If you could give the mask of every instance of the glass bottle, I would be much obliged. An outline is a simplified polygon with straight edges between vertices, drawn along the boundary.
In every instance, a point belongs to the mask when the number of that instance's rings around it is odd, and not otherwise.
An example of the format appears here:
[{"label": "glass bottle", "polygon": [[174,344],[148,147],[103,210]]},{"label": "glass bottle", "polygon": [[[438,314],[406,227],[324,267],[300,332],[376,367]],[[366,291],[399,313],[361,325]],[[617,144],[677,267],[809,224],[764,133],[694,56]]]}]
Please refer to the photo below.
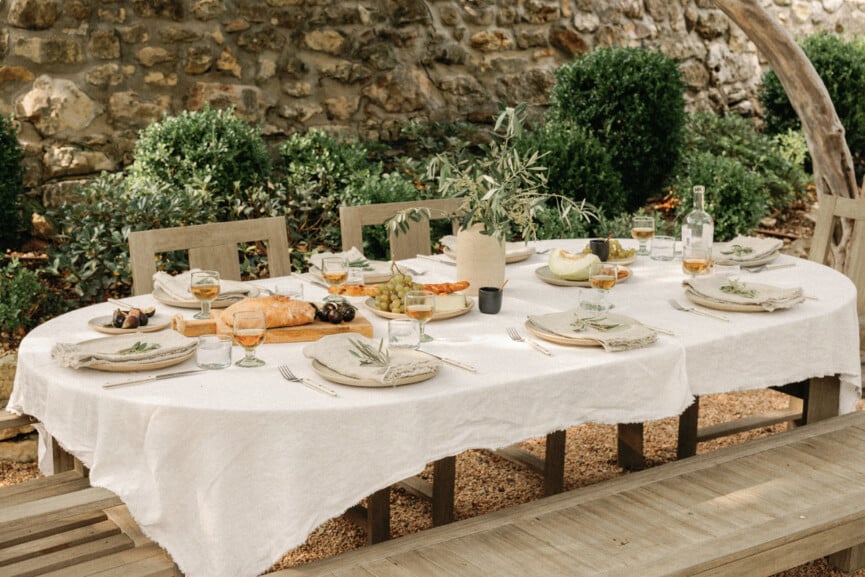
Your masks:
[{"label": "glass bottle", "polygon": [[714,221],[710,214],[706,212],[704,208],[705,196],[705,187],[697,185],[693,187],[693,207],[692,211],[688,213],[682,226],[682,239],[683,247],[693,243],[700,243],[704,245],[711,251],[713,241],[714,225]]}]

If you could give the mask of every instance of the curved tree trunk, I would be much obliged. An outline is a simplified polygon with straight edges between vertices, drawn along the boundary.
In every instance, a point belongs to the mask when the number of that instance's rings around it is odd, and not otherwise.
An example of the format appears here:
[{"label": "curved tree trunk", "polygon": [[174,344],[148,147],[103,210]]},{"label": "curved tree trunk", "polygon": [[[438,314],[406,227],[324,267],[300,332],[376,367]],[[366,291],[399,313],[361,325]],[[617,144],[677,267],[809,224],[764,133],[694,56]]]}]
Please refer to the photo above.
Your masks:
[{"label": "curved tree trunk", "polygon": [[[777,75],[801,121],[811,154],[818,198],[825,194],[855,198],[859,196],[852,158],[845,140],[844,131],[825,86],[810,61],[785,28],[755,0],[714,0],[716,5],[741,28],[767,60]],[[844,271],[846,267],[846,259],[852,232],[850,222],[843,222],[840,236],[832,247],[835,268]]]}]

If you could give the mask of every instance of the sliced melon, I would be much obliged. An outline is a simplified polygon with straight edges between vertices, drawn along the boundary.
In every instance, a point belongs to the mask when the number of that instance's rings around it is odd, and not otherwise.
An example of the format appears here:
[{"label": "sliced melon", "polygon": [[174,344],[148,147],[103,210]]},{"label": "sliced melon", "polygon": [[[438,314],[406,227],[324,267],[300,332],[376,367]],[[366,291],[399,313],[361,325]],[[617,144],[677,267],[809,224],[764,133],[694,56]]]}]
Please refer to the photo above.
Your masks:
[{"label": "sliced melon", "polygon": [[583,281],[589,279],[589,269],[592,263],[600,262],[599,257],[594,254],[573,253],[560,249],[553,249],[550,254],[549,259],[549,267],[551,272],[558,277],[566,280]]}]

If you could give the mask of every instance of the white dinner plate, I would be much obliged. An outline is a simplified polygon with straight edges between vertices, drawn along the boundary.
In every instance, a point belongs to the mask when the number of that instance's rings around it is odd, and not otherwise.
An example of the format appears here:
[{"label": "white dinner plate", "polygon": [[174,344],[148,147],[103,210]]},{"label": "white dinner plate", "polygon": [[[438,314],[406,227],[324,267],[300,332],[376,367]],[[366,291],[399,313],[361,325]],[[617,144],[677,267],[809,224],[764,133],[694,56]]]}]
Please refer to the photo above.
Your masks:
[{"label": "white dinner plate", "polygon": [[[430,379],[438,374],[438,367],[434,370],[430,372],[399,379],[393,383],[385,383],[372,379],[361,379],[344,375],[333,370],[322,364],[316,360],[312,360],[312,364],[313,370],[321,377],[331,382],[344,385],[373,388],[400,386],[410,384],[422,382]],[[407,351],[405,352],[415,354],[428,360],[428,355],[415,351]]]},{"label": "white dinner plate", "polygon": [[[556,286],[579,287],[592,288],[588,280],[583,281],[569,280],[559,277],[552,273],[549,266],[545,265],[535,270],[535,275],[546,283]],[[620,265],[617,283],[625,282],[633,275],[629,268]]]},{"label": "white dinner plate", "polygon": [[171,325],[171,319],[168,315],[155,314],[148,319],[147,325],[134,328],[126,329],[114,327],[113,322],[113,315],[105,315],[92,318],[88,321],[88,325],[93,329],[99,332],[107,334],[125,334],[139,332],[154,332],[163,330]]},{"label": "white dinner plate", "polygon": [[90,365],[86,368],[108,372],[134,372],[155,370],[176,365],[190,359],[196,353],[194,348],[190,352],[181,356],[169,359],[154,362],[123,365],[112,363],[96,363]]},{"label": "white dinner plate", "polygon": [[[466,298],[466,304],[465,308],[444,312],[435,311],[431,319],[432,321],[448,319],[464,315],[470,311],[474,306],[474,299]],[[369,298],[364,301],[364,305],[371,311],[378,316],[389,319],[402,318],[407,316],[402,313],[393,313],[389,311],[384,311],[375,307],[375,298]]]},{"label": "white dinner plate", "polygon": [[[200,302],[194,299],[190,300],[179,300],[172,297],[167,294],[159,287],[154,287],[152,295],[154,299],[164,304],[181,308],[189,308],[200,309]],[[218,298],[211,304],[211,308],[225,308],[246,298],[253,298],[260,295],[261,289],[255,286],[249,285],[249,292],[245,295],[239,295],[235,298]]]}]

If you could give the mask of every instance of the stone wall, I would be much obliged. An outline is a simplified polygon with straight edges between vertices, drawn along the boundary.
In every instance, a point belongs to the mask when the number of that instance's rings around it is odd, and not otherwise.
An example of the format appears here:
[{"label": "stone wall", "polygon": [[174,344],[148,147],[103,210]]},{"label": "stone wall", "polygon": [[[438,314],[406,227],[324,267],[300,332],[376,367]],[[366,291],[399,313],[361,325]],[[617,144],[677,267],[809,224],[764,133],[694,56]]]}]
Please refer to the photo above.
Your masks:
[{"label": "stone wall", "polygon": [[[488,122],[500,102],[545,105],[556,67],[597,46],[626,45],[659,49],[677,60],[689,87],[688,98],[691,108],[729,109],[752,115],[762,63],[751,42],[708,0],[0,0],[0,114],[15,113],[22,123],[20,136],[26,150],[27,184],[49,204],[86,178],[105,170],[117,170],[128,164],[138,130],[164,115],[211,104],[233,104],[244,118],[261,124],[266,136],[275,141],[295,131],[321,126],[370,139],[390,139],[407,120]],[[855,34],[865,32],[865,0],[763,0],[796,36],[822,30]]]}]

